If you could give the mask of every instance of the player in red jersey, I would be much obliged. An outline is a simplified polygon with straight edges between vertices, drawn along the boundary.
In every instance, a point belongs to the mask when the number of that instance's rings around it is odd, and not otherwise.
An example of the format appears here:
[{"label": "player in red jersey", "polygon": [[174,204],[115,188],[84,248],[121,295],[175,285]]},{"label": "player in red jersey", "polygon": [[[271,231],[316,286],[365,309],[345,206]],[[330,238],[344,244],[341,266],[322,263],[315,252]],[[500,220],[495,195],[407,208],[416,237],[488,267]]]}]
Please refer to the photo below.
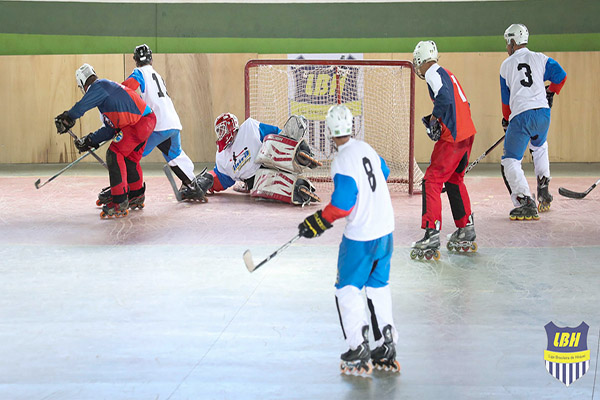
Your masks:
[{"label": "player in red jersey", "polygon": [[469,196],[463,180],[476,130],[471,118],[470,105],[456,77],[448,70],[437,64],[438,54],[436,44],[432,41],[420,41],[413,52],[413,63],[416,74],[427,82],[430,97],[434,104],[433,112],[422,119],[430,138],[436,142],[431,156],[431,160],[422,183],[422,229],[426,229],[423,239],[412,244],[411,258],[439,259],[440,235],[442,217],[441,194],[443,185],[445,186],[457,230],[448,237],[448,249],[476,250],[474,225]]},{"label": "player in red jersey", "polygon": [[109,203],[103,206],[101,218],[120,217],[128,215],[128,208],[142,208],[145,197],[145,186],[140,162],[147,139],[153,131],[156,123],[156,116],[136,92],[118,83],[105,79],[98,79],[93,67],[84,63],[76,72],[77,84],[85,96],[70,109],[55,117],[55,123],[59,133],[64,133],[74,126],[76,120],[96,106],[102,114],[104,125],[96,131],[76,140],[75,145],[81,153],[97,147],[104,141],[114,139],[107,151],[106,160],[108,165],[112,199]]}]

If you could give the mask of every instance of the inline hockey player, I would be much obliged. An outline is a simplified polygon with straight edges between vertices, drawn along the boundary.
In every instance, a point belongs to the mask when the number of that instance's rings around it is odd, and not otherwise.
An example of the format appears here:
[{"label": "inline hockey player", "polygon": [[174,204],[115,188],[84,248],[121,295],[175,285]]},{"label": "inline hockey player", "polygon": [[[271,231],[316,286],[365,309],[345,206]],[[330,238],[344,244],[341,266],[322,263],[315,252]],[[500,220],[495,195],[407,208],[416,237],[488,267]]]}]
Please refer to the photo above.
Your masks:
[{"label": "inline hockey player", "polygon": [[[554,94],[559,94],[566,80],[566,73],[556,61],[542,53],[532,52],[527,47],[529,34],[527,28],[521,24],[512,24],[505,30],[506,49],[509,56],[500,66],[500,82],[503,118],[502,125],[506,133],[504,144],[504,152],[501,163],[501,171],[515,208],[510,211],[509,218],[513,220],[539,220],[538,210],[541,212],[548,211],[553,197],[549,192],[550,172],[547,138],[550,121],[550,108],[552,107]],[[528,144],[532,155],[537,182],[537,192],[538,204],[537,208],[521,166],[522,158]],[[550,85],[546,89],[544,81],[551,81]]]},{"label": "inline hockey player", "polygon": [[[299,235],[308,238],[314,238],[330,228],[335,220],[345,217],[347,222],[340,246],[337,267],[338,271],[335,295],[341,325],[349,350],[341,355],[341,373],[366,376],[372,373],[372,366],[394,371],[400,371],[395,348],[398,336],[393,320],[391,296],[389,284],[390,262],[393,250],[394,215],[391,200],[386,181],[390,171],[385,162],[367,143],[351,138],[353,122],[352,112],[344,104],[330,107],[326,117],[326,126],[338,150],[331,167],[334,189],[330,203],[323,209],[307,217],[299,226]],[[376,348],[370,352],[369,339],[369,325],[362,292],[365,288]]]},{"label": "inline hockey player", "polygon": [[425,236],[419,241],[413,242],[410,257],[414,259],[440,259],[440,236],[442,213],[441,196],[442,186],[445,186],[457,230],[448,237],[447,249],[451,250],[476,251],[477,247],[475,242],[476,237],[470,201],[464,178],[476,130],[471,118],[470,106],[462,88],[453,73],[437,64],[438,52],[436,44],[432,41],[422,41],[417,44],[413,53],[413,61],[415,72],[419,78],[426,80],[430,96],[434,106],[432,113],[422,119],[429,137],[436,142],[431,156],[431,160],[422,183],[422,198],[423,208],[421,229],[425,229]]},{"label": "inline hockey player", "polygon": [[236,181],[243,182],[247,192],[252,196],[299,205],[306,204],[320,199],[314,193],[315,189],[311,182],[300,175],[304,167],[314,168],[320,165],[312,156],[311,150],[302,138],[306,130],[306,121],[303,117],[291,116],[284,126],[283,131],[275,126],[264,124],[250,117],[240,125],[236,116],[230,113],[223,113],[215,120],[215,130],[217,137],[216,167],[211,171],[204,174],[202,189],[218,192],[222,191],[234,185]]},{"label": "inline hockey player", "polygon": [[[152,51],[145,43],[135,48],[133,55],[136,67],[128,78],[122,84],[135,91],[139,89],[141,97],[152,109],[156,115],[157,121],[154,131],[149,137],[142,156],[148,156],[157,146],[170,168],[182,182],[179,191],[179,196],[182,200],[195,201],[203,201],[206,193],[202,191],[198,182],[200,178],[194,175],[194,164],[181,147],[181,123],[172,101],[168,93],[164,79],[152,66],[153,60]],[[98,197],[97,205],[107,204],[110,200],[110,188],[103,188]]]},{"label": "inline hockey player", "polygon": [[59,133],[67,133],[74,125],[76,120],[96,106],[102,115],[104,125],[98,130],[75,141],[75,145],[81,153],[97,147],[103,142],[114,138],[107,151],[106,157],[109,173],[111,200],[102,206],[101,218],[122,217],[128,215],[129,208],[143,208],[145,187],[140,161],[145,144],[156,124],[156,118],[152,110],[137,93],[130,89],[110,80],[98,78],[92,66],[84,63],[75,73],[77,84],[84,95],[71,109],[55,117],[55,124]]}]

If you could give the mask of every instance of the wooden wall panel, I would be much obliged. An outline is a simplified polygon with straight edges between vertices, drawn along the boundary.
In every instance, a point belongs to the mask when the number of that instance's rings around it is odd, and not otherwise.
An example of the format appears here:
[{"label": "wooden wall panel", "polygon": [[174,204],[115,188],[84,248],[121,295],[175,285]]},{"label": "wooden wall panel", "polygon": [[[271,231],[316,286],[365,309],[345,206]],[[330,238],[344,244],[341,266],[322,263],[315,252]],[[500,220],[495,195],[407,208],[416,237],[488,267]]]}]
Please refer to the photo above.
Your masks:
[{"label": "wooden wall panel", "polygon": [[[0,56],[0,85],[5,93],[0,99],[0,163],[45,163],[70,162],[79,156],[68,135],[57,136],[53,121],[54,116],[71,107],[81,96],[74,79],[75,70],[85,61],[93,65],[99,76],[120,82],[132,72],[134,66],[131,55],[80,55]],[[194,162],[214,162],[215,145],[214,120],[221,112],[233,112],[242,122],[244,114],[244,91],[243,70],[246,62],[253,58],[285,58],[285,55],[229,54],[154,54],[154,66],[164,78],[181,119],[183,148]],[[550,157],[552,162],[600,162],[600,142],[596,138],[593,121],[600,106],[600,83],[598,79],[600,64],[600,52],[563,52],[547,54],[561,63],[568,73],[568,79],[563,91],[555,99],[549,136]],[[477,157],[502,135],[499,84],[499,66],[506,57],[506,53],[441,53],[440,64],[453,72],[461,83],[471,104],[473,118],[478,131],[471,158]],[[424,80],[417,79],[415,120],[415,154],[418,162],[428,162],[433,145],[421,127],[420,118],[431,112],[432,106]],[[100,127],[99,113],[95,109],[89,111],[73,129],[79,135],[86,134]],[[413,59],[410,53],[365,54],[366,59]],[[487,157],[486,162],[500,162],[501,148]],[[156,150],[145,160],[150,161],[163,161],[160,152]]]}]

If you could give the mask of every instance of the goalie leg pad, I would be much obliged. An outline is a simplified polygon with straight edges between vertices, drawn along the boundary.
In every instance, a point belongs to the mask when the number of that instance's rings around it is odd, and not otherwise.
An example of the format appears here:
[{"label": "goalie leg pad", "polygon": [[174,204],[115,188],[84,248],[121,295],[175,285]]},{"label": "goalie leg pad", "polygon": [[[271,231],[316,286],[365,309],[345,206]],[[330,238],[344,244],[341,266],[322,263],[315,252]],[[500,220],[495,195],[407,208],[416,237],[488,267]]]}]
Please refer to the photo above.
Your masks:
[{"label": "goalie leg pad", "polygon": [[[291,204],[300,205],[307,204],[313,201],[317,201],[318,196],[314,195],[315,187],[305,178],[300,178],[293,174],[282,171],[273,170],[271,169],[262,168],[257,171],[255,178],[254,185],[251,191],[251,196],[280,201]],[[307,192],[313,195],[306,194]]]}]

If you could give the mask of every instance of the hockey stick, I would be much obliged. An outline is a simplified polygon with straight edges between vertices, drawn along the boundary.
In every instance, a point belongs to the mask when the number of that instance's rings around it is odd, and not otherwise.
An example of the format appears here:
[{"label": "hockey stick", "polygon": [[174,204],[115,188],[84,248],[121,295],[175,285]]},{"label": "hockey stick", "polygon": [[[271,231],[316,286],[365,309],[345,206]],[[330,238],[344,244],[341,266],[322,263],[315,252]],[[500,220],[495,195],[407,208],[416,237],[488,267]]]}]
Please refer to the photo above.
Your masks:
[{"label": "hockey stick", "polygon": [[181,194],[178,189],[169,165],[165,164],[163,168],[163,170],[168,179],[169,183],[170,183],[174,193],[177,201],[180,202],[182,201],[182,197]]},{"label": "hockey stick", "polygon": [[260,262],[259,264],[255,265],[252,259],[252,255],[250,250],[246,250],[243,255],[244,262],[249,272],[252,272],[259,268],[263,265],[281,252],[295,241],[302,237],[298,234],[270,255],[265,259]]},{"label": "hockey stick", "polygon": [[[107,169],[108,169],[108,167],[106,163],[96,154],[92,152],[92,156],[102,165]],[[67,132],[72,136],[74,140],[78,140],[79,138],[73,133],[71,129],[70,128]]]},{"label": "hockey stick", "polygon": [[[481,155],[474,161],[471,163],[469,165],[465,170],[465,174],[467,173],[474,167],[482,160],[494,149],[504,140],[505,136],[504,134],[500,139],[499,139],[489,148]],[[446,191],[445,186],[442,190],[442,194]]]},{"label": "hockey stick", "polygon": [[484,158],[495,148],[504,140],[505,136],[504,134],[498,141],[497,141],[481,155],[466,168],[465,173],[466,174],[467,173]]},{"label": "hockey stick", "polygon": [[599,184],[600,184],[600,179],[599,179],[590,187],[584,192],[575,192],[567,189],[563,187],[559,187],[558,191],[560,195],[570,198],[578,199],[582,199],[588,194]]}]

